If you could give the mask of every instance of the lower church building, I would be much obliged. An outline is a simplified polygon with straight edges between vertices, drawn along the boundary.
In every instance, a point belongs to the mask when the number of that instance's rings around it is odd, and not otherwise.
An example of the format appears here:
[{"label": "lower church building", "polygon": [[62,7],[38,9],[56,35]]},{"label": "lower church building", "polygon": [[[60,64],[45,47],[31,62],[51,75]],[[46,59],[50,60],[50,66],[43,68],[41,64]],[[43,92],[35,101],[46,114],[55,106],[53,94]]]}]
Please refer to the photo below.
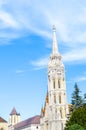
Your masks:
[{"label": "lower church building", "polygon": [[[41,114],[30,118],[23,121],[20,121],[20,114],[18,113],[17,112],[15,108],[14,107],[11,113],[10,112],[10,117],[9,121],[8,130],[64,130],[65,124],[67,120],[67,116],[69,113],[68,106],[66,98],[66,87],[65,72],[65,68],[63,63],[62,60],[61,56],[58,50],[58,46],[56,36],[56,29],[54,25],[53,28],[53,37],[52,48],[52,52],[49,59],[48,64],[48,90],[46,96],[44,105],[42,109],[41,110]],[[6,130],[4,129],[0,129],[1,130]]]},{"label": "lower church building", "polygon": [[27,119],[23,121],[20,120],[20,114],[15,110],[17,109],[13,108],[10,114],[9,125],[8,126],[8,130],[40,130],[40,115],[37,115],[33,117]]}]

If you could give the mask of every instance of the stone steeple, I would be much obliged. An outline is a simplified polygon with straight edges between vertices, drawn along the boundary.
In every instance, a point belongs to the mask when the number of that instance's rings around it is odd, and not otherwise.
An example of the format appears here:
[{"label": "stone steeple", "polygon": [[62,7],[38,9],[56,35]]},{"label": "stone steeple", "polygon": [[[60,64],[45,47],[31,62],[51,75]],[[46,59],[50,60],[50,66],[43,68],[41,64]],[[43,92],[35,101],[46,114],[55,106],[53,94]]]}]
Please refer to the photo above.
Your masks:
[{"label": "stone steeple", "polygon": [[50,130],[63,130],[65,125],[66,119],[67,119],[66,117],[68,109],[67,110],[66,94],[66,88],[65,73],[65,69],[63,63],[61,59],[61,57],[58,51],[58,46],[56,36],[56,29],[54,25],[53,28],[53,51],[50,57],[48,64],[48,87],[49,103],[49,122],[53,122],[49,124]]},{"label": "stone steeple", "polygon": [[52,50],[53,48],[52,53],[53,55],[58,54],[58,48],[56,35],[56,28],[54,24],[53,27],[53,45]]},{"label": "stone steeple", "polygon": [[68,107],[66,99],[66,85],[65,74],[65,70],[61,57],[61,55],[59,54],[57,41],[56,36],[56,29],[54,25],[53,28],[53,39],[52,48],[52,52],[49,59],[48,64],[48,93],[47,95],[48,99],[48,103],[45,107],[45,109],[46,111],[44,116],[42,117],[41,122],[41,130],[62,130],[64,129],[67,118],[68,111]]}]

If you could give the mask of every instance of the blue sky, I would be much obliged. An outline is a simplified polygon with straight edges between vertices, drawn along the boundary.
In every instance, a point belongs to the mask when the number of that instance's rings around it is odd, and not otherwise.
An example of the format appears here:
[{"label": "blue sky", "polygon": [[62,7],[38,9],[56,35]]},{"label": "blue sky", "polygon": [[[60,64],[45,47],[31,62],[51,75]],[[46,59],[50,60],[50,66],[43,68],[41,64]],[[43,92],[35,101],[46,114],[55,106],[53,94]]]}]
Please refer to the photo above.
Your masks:
[{"label": "blue sky", "polygon": [[0,115],[7,120],[12,109],[14,107],[20,112],[22,120],[30,117],[36,114],[40,114],[40,110],[44,102],[47,89],[47,65],[48,59],[52,51],[52,28],[53,24],[56,25],[57,31],[57,38],[59,47],[59,51],[62,56],[65,67],[66,76],[67,92],[67,99],[69,104],[71,99],[71,93],[73,92],[73,88],[76,81],[83,95],[86,91],[86,0],[80,1],[82,0],[71,0],[73,1],[65,0],[55,0],[51,1],[49,0],[45,1],[35,0],[37,1],[31,0],[0,0],[0,92],[1,90],[0,97]]}]

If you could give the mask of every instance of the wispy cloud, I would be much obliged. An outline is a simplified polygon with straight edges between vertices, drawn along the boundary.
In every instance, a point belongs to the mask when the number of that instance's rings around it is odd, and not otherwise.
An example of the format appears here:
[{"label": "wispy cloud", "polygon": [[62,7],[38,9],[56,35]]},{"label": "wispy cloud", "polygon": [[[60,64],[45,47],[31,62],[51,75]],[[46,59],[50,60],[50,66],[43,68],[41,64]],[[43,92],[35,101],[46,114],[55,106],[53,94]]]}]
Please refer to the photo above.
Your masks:
[{"label": "wispy cloud", "polygon": [[[81,64],[86,63],[86,47],[82,48],[72,49],[71,50],[66,53],[66,51],[64,54],[60,54],[62,55],[62,60],[66,63],[71,64],[75,64],[73,65],[77,64]],[[48,60],[49,56],[46,56],[46,57],[39,59],[36,60],[31,62],[31,63],[34,67],[38,69],[38,68],[41,69],[42,69],[46,67],[48,63]]]},{"label": "wispy cloud", "polygon": [[17,26],[19,26],[17,22],[11,15],[11,14],[8,13],[4,11],[0,11],[0,24],[3,26],[0,27],[1,29],[4,28],[2,29],[9,27],[15,28],[15,29],[19,27]]},{"label": "wispy cloud", "polygon": [[22,70],[16,70],[16,74],[24,73],[24,71]]},{"label": "wispy cloud", "polygon": [[[65,4],[63,0],[61,1],[60,2],[55,0],[54,2],[46,1],[46,5],[45,6],[44,2],[37,0],[36,2],[32,0],[26,1],[28,0],[22,1],[24,0],[12,0],[14,1],[8,0],[4,0],[5,2],[5,6],[2,6],[1,11],[2,15],[0,15],[1,20],[2,18],[2,24],[3,22],[6,27],[7,25],[11,27],[23,29],[28,30],[28,29],[34,32],[34,33],[38,33],[40,35],[44,36],[51,37],[50,33],[50,29],[53,24],[56,24],[58,35],[58,39],[59,39],[64,42],[68,45],[72,45],[70,44],[73,43],[77,44],[77,42],[85,42],[86,31],[84,30],[83,32],[82,28],[86,25],[86,11],[85,6],[86,2],[84,0],[82,3],[79,1],[78,0],[69,2],[67,1],[66,0]],[[78,6],[77,4],[75,3],[78,3]],[[77,5],[77,9],[76,6],[76,4]],[[79,34],[77,33],[80,32]],[[73,6],[73,10],[72,8]],[[22,32],[23,34],[23,31]]]},{"label": "wispy cloud", "polygon": [[34,67],[35,70],[39,70],[47,67],[48,61],[48,57],[44,57],[46,58],[42,58],[35,61],[32,61],[31,63]]},{"label": "wispy cloud", "polygon": [[[86,48],[86,7],[85,9],[86,1],[84,0],[82,2],[82,3],[78,0],[74,1],[74,0],[69,2],[68,0],[66,2],[57,0],[53,1],[50,2],[49,0],[45,1],[45,0],[43,2],[39,0],[35,1],[31,0],[11,0],[4,0],[4,2],[1,0],[0,15],[0,45],[5,44],[2,40],[6,41],[6,42],[11,40],[23,36],[21,35],[25,35],[25,32],[29,33],[30,31],[46,38],[51,38],[52,36],[52,34],[51,29],[53,24],[55,24],[57,29],[57,38],[60,44],[65,44],[63,45],[69,47],[69,50],[63,54],[63,58],[65,62],[84,61],[86,61],[86,54],[85,56]],[[39,66],[39,64],[35,65],[38,66]],[[41,63],[40,66],[43,66]],[[40,60],[38,60],[39,62],[40,64]],[[46,47],[48,46],[47,44]]]},{"label": "wispy cloud", "polygon": [[64,54],[63,53],[63,58],[64,62],[68,62],[68,63],[72,62],[73,64],[77,64],[86,63],[86,46],[83,47],[85,48],[80,47],[82,48],[77,48],[73,49],[68,52]]},{"label": "wispy cloud", "polygon": [[66,82],[70,84],[71,83],[81,82],[86,81],[86,75],[80,75],[82,76],[75,77],[68,81]]},{"label": "wispy cloud", "polygon": [[77,78],[78,83],[79,82],[84,81],[86,81],[86,76],[81,77]]},{"label": "wispy cloud", "polygon": [[79,82],[86,81],[86,75],[82,75],[77,77],[76,76],[73,80],[72,78],[72,81],[77,82]]}]

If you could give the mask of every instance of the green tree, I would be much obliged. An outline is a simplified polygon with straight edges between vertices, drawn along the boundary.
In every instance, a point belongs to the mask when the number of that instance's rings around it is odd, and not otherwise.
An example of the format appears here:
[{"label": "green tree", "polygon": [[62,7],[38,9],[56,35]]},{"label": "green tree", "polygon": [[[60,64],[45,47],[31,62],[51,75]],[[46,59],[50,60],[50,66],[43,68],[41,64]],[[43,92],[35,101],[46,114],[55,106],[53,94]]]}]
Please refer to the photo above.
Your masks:
[{"label": "green tree", "polygon": [[84,95],[83,103],[84,102],[83,104],[86,104],[86,92]]},{"label": "green tree", "polygon": [[[75,110],[72,114],[70,118],[67,122],[66,125],[65,130],[69,130],[71,129],[67,129],[72,125],[77,124],[81,126],[86,130],[86,105],[83,106],[76,109]],[[77,129],[76,128],[76,130],[77,130]]]},{"label": "green tree", "polygon": [[74,110],[83,104],[83,100],[81,96],[80,95],[80,91],[78,87],[77,83],[75,83],[74,88],[75,89],[73,93],[72,94],[72,98],[73,110]]},{"label": "green tree", "polygon": [[84,128],[77,124],[75,124],[70,126],[69,125],[68,130],[86,130]]}]

